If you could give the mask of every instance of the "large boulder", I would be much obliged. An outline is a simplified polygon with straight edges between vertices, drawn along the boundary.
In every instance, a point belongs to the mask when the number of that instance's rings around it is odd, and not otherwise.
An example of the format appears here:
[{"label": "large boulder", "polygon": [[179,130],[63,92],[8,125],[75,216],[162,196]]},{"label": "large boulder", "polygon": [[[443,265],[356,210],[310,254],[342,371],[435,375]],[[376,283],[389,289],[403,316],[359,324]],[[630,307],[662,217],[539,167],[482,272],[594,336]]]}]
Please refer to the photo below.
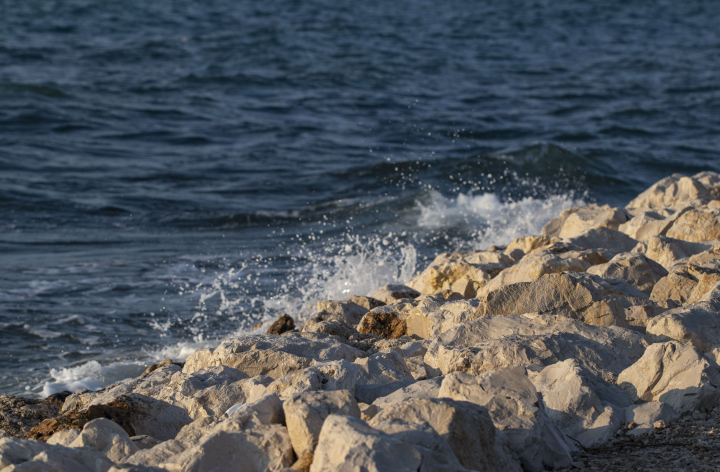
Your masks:
[{"label": "large boulder", "polygon": [[318,363],[311,367],[289,373],[268,385],[266,389],[267,394],[273,393],[284,399],[288,399],[300,393],[319,391],[347,390],[353,393],[362,372],[354,364],[343,360]]},{"label": "large boulder", "polygon": [[418,336],[422,338],[426,338],[433,337],[460,323],[474,319],[477,315],[478,300],[459,300],[447,302],[441,297],[428,296],[423,298],[416,307],[411,310],[405,318],[406,332],[407,336]]},{"label": "large boulder", "polygon": [[614,381],[617,375],[641,357],[648,343],[640,333],[615,326],[607,327],[592,326],[563,316],[532,314],[521,315],[487,316],[457,326],[443,333],[429,345],[425,358],[429,375],[434,376],[459,371],[477,375],[489,370],[516,365],[533,366],[547,366],[573,357],[585,368],[609,381]]},{"label": "large boulder", "polygon": [[360,357],[365,357],[365,353],[331,336],[322,334],[289,332],[282,336],[266,335],[250,335],[223,341],[217,348],[198,351],[189,356],[182,371],[189,374],[207,367],[223,365],[240,370],[250,376],[263,375],[276,378],[295,370],[300,370],[321,361],[344,360],[351,362]]},{"label": "large boulder", "polygon": [[616,386],[608,383],[585,369],[573,358],[546,367],[532,377],[533,383],[542,395],[543,402],[550,420],[568,436],[579,442],[584,448],[601,446],[610,440],[621,427],[624,420],[624,409],[632,404],[627,394]]},{"label": "large boulder", "polygon": [[289,435],[293,448],[298,459],[293,468],[300,471],[309,469],[324,421],[331,414],[360,417],[360,411],[357,403],[351,392],[347,390],[339,390],[329,392],[323,391],[302,393],[294,396],[282,403]]},{"label": "large boulder", "polygon": [[[490,371],[477,376],[456,372],[446,375],[440,389],[439,396],[472,403],[487,408],[494,425],[505,434],[509,441],[509,445],[521,460],[524,470],[540,472],[544,470],[569,466],[572,461],[569,447],[562,432],[553,425],[548,417],[539,395],[535,388],[528,378],[525,368],[521,366]],[[384,414],[384,410],[377,417]]]},{"label": "large boulder", "polygon": [[530,252],[512,266],[504,270],[484,286],[479,293],[480,296],[485,296],[489,293],[505,286],[517,283],[534,281],[546,274],[552,274],[570,271],[575,272],[584,272],[593,265],[605,263],[614,255],[605,258],[606,254],[597,251],[585,249],[565,242],[555,242],[547,246],[543,246]]},{"label": "large boulder", "polygon": [[667,236],[671,238],[692,242],[696,242],[716,240],[720,239],[720,210],[705,208],[690,209],[679,216],[667,232]]},{"label": "large boulder", "polygon": [[665,216],[653,211],[641,212],[637,214],[631,219],[619,226],[618,230],[638,241],[643,242],[647,241],[653,237],[665,235],[674,222],[688,208]]},{"label": "large boulder", "polygon": [[543,228],[542,235],[547,237],[572,238],[580,235],[589,230],[603,227],[617,230],[620,225],[628,220],[628,214],[623,208],[613,208],[608,205],[601,206],[594,204],[581,207],[575,207],[564,210],[558,217],[549,221]]},{"label": "large boulder", "polygon": [[437,256],[426,269],[411,280],[408,285],[423,294],[432,295],[443,290],[451,290],[460,294],[467,298],[474,298],[477,294],[479,289],[502,270],[511,265],[514,261],[506,254],[496,251],[444,253]]},{"label": "large boulder", "polygon": [[467,471],[458,461],[444,440],[430,428],[407,428],[403,431],[395,431],[390,434],[374,429],[361,420],[349,416],[331,415],[324,421],[310,470],[312,472],[383,472],[387,471],[400,472],[434,471],[443,472],[457,471],[462,472]]},{"label": "large boulder", "polygon": [[680,174],[675,174],[662,179],[640,194],[625,207],[630,214],[636,214],[645,211],[656,211],[661,212],[669,209],[677,211],[688,206],[699,206],[711,200],[712,196],[701,182],[694,178],[685,177]]},{"label": "large boulder", "polygon": [[661,401],[670,405],[679,413],[690,412],[700,409],[712,409],[720,404],[720,369],[715,362],[705,357],[695,347],[674,341],[654,344],[648,348],[640,360],[619,374],[617,384],[630,395],[634,401]]},{"label": "large boulder", "polygon": [[368,357],[356,360],[354,364],[358,369],[359,373],[357,381],[358,385],[377,384],[383,384],[400,380],[404,378],[412,378],[412,374],[402,356],[395,350],[390,352],[379,352]]},{"label": "large boulder", "polygon": [[53,445],[33,440],[26,440],[13,437],[0,438],[0,469],[9,471],[38,472],[52,471],[57,472],[107,472],[115,465],[101,452],[88,448],[70,448],[58,445]]},{"label": "large boulder", "polygon": [[718,283],[698,302],[690,305],[669,310],[660,315],[649,320],[647,327],[647,333],[660,337],[670,338],[693,346],[704,352],[709,352],[716,346],[720,346],[720,283]]},{"label": "large boulder", "polygon": [[645,294],[650,295],[656,283],[663,277],[668,276],[668,271],[654,261],[639,253],[630,253],[620,253],[605,264],[601,264],[590,267],[587,271],[588,274],[592,274],[604,278],[614,278],[623,280]]},{"label": "large boulder", "polygon": [[562,273],[544,275],[535,281],[510,285],[489,293],[478,309],[479,313],[486,316],[495,315],[538,313],[557,314],[584,321],[589,324],[600,326],[630,326],[626,311],[635,306],[649,305],[648,296],[623,281],[616,279],[603,279],[592,274]]},{"label": "large boulder", "polygon": [[87,447],[98,451],[105,455],[109,460],[116,463],[123,462],[139,449],[128,436],[127,432],[114,422],[104,418],[98,418],[87,423],[83,429],[68,446],[73,448]]},{"label": "large boulder", "polygon": [[632,251],[642,253],[662,266],[670,272],[678,262],[697,254],[704,252],[712,248],[711,244],[684,241],[664,236],[655,236],[637,245]]},{"label": "large boulder", "polygon": [[508,467],[517,469],[513,459],[505,452],[495,437],[495,427],[486,409],[473,403],[446,398],[430,399],[425,397],[385,406],[379,413],[370,420],[369,425],[375,428],[387,430],[389,425],[397,422],[415,424],[428,423],[449,444],[455,455],[463,466],[473,470],[500,471]]}]

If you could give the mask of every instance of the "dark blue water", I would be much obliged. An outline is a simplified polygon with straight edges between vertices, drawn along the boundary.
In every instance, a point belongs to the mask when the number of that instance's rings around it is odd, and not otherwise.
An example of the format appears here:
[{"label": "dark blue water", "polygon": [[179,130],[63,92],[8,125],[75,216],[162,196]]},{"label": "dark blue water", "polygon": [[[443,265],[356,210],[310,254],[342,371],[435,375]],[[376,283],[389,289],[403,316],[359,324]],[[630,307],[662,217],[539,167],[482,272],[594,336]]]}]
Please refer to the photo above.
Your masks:
[{"label": "dark blue water", "polygon": [[167,357],[178,358],[284,311],[302,316],[314,300],[366,293],[384,282],[406,279],[438,251],[489,246],[535,231],[564,207],[591,201],[622,205],[653,182],[672,172],[719,171],[720,89],[720,3],[708,1],[604,1],[410,2],[171,0],[108,2],[97,0],[0,0],[0,393],[42,394],[65,388],[95,387],[139,373],[145,363]]}]

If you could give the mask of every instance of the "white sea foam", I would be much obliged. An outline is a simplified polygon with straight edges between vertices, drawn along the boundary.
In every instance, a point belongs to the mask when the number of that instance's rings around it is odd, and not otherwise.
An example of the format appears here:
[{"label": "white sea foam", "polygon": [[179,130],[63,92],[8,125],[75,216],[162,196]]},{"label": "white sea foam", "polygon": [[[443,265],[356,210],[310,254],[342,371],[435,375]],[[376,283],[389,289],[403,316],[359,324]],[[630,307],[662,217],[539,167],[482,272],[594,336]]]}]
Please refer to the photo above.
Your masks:
[{"label": "white sea foam", "polygon": [[66,390],[73,392],[84,389],[96,390],[112,383],[135,377],[141,373],[146,366],[144,362],[134,361],[113,362],[103,366],[97,361],[93,360],[78,366],[50,370],[51,379],[43,382],[41,395],[44,397],[54,393]]},{"label": "white sea foam", "polygon": [[480,249],[495,245],[504,245],[519,237],[540,233],[544,225],[563,210],[574,206],[585,205],[584,201],[568,195],[554,195],[543,198],[525,197],[519,200],[501,201],[496,194],[486,193],[477,195],[469,194],[461,194],[453,198],[445,197],[437,192],[432,192],[429,202],[420,204],[420,213],[417,223],[419,227],[433,230],[443,228],[462,227],[473,232],[473,240],[466,243],[473,249]]}]

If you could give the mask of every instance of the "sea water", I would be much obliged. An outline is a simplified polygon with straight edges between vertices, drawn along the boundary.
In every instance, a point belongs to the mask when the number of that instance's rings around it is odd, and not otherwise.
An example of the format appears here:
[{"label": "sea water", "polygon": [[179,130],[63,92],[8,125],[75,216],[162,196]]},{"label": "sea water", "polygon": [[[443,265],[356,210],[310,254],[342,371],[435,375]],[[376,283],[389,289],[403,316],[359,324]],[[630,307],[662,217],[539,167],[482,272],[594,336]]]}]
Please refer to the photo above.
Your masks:
[{"label": "sea water", "polygon": [[384,283],[407,280],[440,252],[502,245],[522,235],[538,234],[546,222],[565,208],[588,203],[622,205],[655,181],[674,172],[719,171],[720,87],[720,4],[715,2],[527,1],[490,2],[269,0],[169,0],[110,2],[95,0],[8,0],[0,3],[0,394],[46,395],[61,390],[95,389],[139,374],[148,364],[167,358],[176,360],[287,313],[300,320],[312,313],[314,301],[369,294]]}]

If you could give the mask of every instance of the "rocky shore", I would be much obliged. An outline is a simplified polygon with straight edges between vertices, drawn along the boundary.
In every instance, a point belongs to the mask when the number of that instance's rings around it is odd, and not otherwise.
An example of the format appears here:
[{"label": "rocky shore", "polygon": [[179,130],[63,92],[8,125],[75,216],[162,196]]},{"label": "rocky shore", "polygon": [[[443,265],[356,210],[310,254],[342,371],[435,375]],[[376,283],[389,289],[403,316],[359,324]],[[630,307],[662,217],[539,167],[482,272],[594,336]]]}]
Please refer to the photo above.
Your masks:
[{"label": "rocky shore", "polygon": [[641,471],[720,470],[720,304],[720,175],[706,171],[691,177],[676,175],[664,178],[622,208],[594,205],[566,210],[544,227],[541,235],[529,236],[484,251],[443,253],[412,280],[379,288],[373,295],[318,302],[316,316],[301,323],[283,316],[264,334],[250,334],[192,354],[183,365],[164,360],[137,378],[96,391],[67,392],[41,400],[0,396],[0,471],[124,472],[195,471],[521,471],[566,470]]}]

